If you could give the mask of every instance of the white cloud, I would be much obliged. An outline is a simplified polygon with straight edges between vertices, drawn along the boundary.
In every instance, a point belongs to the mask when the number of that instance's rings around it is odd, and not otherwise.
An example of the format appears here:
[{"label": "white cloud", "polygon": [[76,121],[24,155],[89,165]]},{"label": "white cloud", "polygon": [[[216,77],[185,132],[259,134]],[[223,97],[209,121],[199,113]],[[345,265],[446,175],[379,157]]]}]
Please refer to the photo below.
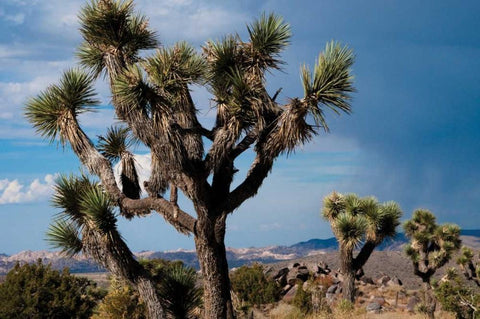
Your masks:
[{"label": "white cloud", "polygon": [[48,199],[53,192],[53,187],[57,174],[48,174],[44,177],[43,182],[38,179],[36,179],[27,186],[20,183],[17,179],[13,180],[5,179],[0,180],[0,205],[5,204],[22,203],[40,201]]}]

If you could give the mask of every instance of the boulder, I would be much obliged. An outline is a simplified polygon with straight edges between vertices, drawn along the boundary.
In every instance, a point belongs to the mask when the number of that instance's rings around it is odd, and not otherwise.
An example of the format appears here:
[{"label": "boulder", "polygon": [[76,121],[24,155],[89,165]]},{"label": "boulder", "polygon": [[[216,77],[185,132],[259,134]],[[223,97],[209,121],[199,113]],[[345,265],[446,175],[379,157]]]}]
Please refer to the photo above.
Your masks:
[{"label": "boulder", "polygon": [[289,270],[286,266],[285,268],[283,268],[279,270],[278,271],[273,277],[274,280],[275,278],[275,280],[287,274],[288,274]]},{"label": "boulder", "polygon": [[387,282],[391,280],[391,279],[388,275],[384,275],[378,279],[377,282],[378,285],[383,285],[384,287],[387,283]]},{"label": "boulder", "polygon": [[321,262],[317,265],[317,269],[316,273],[319,274],[323,274],[328,275],[331,271],[328,266],[325,262]]},{"label": "boulder", "polygon": [[297,273],[296,278],[301,280],[305,282],[306,281],[308,280],[310,272],[306,266],[299,266],[297,269]]},{"label": "boulder", "polygon": [[383,297],[380,297],[372,296],[370,302],[372,302],[380,304],[382,306],[384,305],[386,301],[385,300]]},{"label": "boulder", "polygon": [[335,284],[331,286],[327,289],[326,293],[329,294],[329,293],[331,294],[335,294],[339,287],[337,284]]},{"label": "boulder", "polygon": [[366,276],[362,276],[359,280],[361,282],[365,284],[367,284],[374,285],[375,283],[371,277]]},{"label": "boulder", "polygon": [[398,277],[394,276],[393,278],[389,280],[386,284],[388,286],[393,286],[391,287],[398,286],[402,286],[403,284],[402,282]]},{"label": "boulder", "polygon": [[377,302],[370,302],[366,307],[366,311],[369,312],[376,313],[380,313],[382,309],[382,305]]},{"label": "boulder", "polygon": [[286,302],[291,302],[293,299],[298,289],[298,285],[296,285],[289,289],[288,292],[283,296],[282,300]]}]

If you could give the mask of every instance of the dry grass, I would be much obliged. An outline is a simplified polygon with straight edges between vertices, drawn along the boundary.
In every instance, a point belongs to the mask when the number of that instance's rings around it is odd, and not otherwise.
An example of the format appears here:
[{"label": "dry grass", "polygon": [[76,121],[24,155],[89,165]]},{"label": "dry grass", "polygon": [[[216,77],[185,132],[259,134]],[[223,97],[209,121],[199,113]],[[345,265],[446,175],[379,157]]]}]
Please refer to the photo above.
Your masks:
[{"label": "dry grass", "polygon": [[[352,319],[356,318],[361,319],[401,319],[405,318],[412,319],[426,319],[427,317],[421,314],[413,314],[406,312],[399,311],[397,312],[383,312],[378,314],[372,313],[367,313],[364,308],[356,308],[353,310],[343,310],[336,308],[333,309],[332,313],[323,313],[307,315],[301,313],[299,309],[289,304],[281,302],[267,314],[256,311],[254,313],[254,318],[263,319],[263,318],[280,319]],[[450,313],[440,311],[436,311],[436,318],[445,319],[453,319],[456,317]]]}]

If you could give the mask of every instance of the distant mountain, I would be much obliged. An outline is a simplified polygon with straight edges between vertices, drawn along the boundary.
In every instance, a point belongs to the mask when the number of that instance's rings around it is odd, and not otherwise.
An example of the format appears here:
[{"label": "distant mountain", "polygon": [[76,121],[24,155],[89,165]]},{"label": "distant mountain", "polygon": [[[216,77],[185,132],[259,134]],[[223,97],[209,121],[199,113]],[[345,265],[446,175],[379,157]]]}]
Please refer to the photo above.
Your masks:
[{"label": "distant mountain", "polygon": [[[306,257],[336,251],[339,247],[336,239],[333,237],[326,239],[311,239],[307,241],[297,243],[290,246],[279,246],[240,248],[227,248],[227,257],[230,267],[236,267],[254,262],[269,263]],[[0,254],[0,275],[8,272],[17,262],[24,263],[30,263],[34,262],[40,258],[46,263],[51,263],[53,268],[58,269],[69,267],[72,273],[100,272],[105,270],[93,261],[93,260],[81,255],[73,258],[68,258],[64,256],[59,252],[43,251],[24,251],[11,256]],[[193,267],[199,269],[198,259],[194,250],[190,250],[178,249],[180,250],[159,252],[151,251],[146,251],[135,253],[136,257],[147,259],[160,258],[170,260],[182,260],[185,264]],[[407,240],[403,233],[399,233],[393,238],[382,243],[377,250],[390,251],[400,251]],[[462,230],[462,240],[464,244],[475,249],[480,249],[480,229],[478,230]]]}]

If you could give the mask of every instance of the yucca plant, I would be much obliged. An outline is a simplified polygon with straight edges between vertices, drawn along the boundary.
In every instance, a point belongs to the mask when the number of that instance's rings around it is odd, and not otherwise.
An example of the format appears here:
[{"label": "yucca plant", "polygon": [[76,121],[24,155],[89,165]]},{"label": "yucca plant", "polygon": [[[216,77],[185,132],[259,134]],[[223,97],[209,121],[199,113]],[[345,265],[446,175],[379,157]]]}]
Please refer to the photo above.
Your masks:
[{"label": "yucca plant", "polygon": [[456,261],[462,270],[464,275],[466,279],[475,282],[476,285],[480,287],[480,265],[478,260],[474,260],[474,253],[472,249],[468,247],[463,246],[461,250],[461,254]]},{"label": "yucca plant", "polygon": [[81,252],[93,257],[113,274],[128,281],[132,286],[136,288],[147,306],[151,318],[160,318],[164,316],[164,311],[155,290],[155,284],[144,269],[136,260],[119,233],[116,225],[117,221],[114,204],[98,183],[94,183],[84,175],[79,177],[71,176],[60,176],[56,183],[52,204],[61,210],[47,232],[47,238],[53,247],[60,248],[65,254],[72,256]]},{"label": "yucca plant", "polygon": [[[329,221],[339,244],[340,251],[341,271],[344,277],[343,288],[343,299],[353,302],[355,298],[355,275],[364,266],[374,249],[386,239],[396,236],[396,228],[400,223],[400,219],[402,212],[399,205],[394,202],[388,202],[381,204],[373,197],[367,197],[361,198],[354,194],[347,194],[345,195],[333,192],[324,198],[322,214],[325,219]],[[358,249],[358,253],[354,258],[354,252]]]},{"label": "yucca plant", "polygon": [[452,253],[458,250],[461,244],[460,233],[460,229],[457,225],[451,224],[438,225],[434,214],[427,210],[423,209],[418,209],[414,211],[412,218],[404,223],[405,235],[411,240],[405,247],[405,252],[412,261],[414,268],[414,274],[422,279],[425,291],[425,307],[427,315],[433,319],[436,306],[435,298],[431,292],[431,279],[437,270],[446,264],[452,258]]},{"label": "yucca plant", "polygon": [[[132,218],[156,212],[180,232],[193,235],[204,280],[205,318],[230,318],[234,316],[230,293],[230,286],[224,241],[227,217],[246,200],[256,195],[279,155],[292,152],[322,131],[328,131],[325,109],[337,113],[351,113],[350,94],[354,91],[351,70],[354,58],[350,48],[331,41],[319,56],[312,72],[305,66],[301,68],[304,96],[290,98],[282,104],[277,100],[280,89],[272,94],[267,90],[266,73],[282,68],[281,54],[289,44],[291,35],[290,26],[275,14],[264,14],[248,26],[248,39],[242,39],[237,35],[227,35],[220,40],[207,42],[200,53],[185,42],[180,42],[171,47],[157,48],[158,42],[145,17],[134,10],[133,1],[117,0],[92,0],[80,11],[80,31],[83,38],[78,54],[82,68],[67,71],[58,84],[51,86],[27,103],[26,115],[39,134],[51,141],[58,139],[63,143],[69,143],[77,156],[90,173],[99,177],[99,187],[122,217]],[[94,97],[93,82],[101,73],[107,78],[111,88],[113,108],[122,126],[110,129],[96,147],[82,130],[77,120],[78,113],[91,110],[97,103]],[[217,117],[214,126],[209,130],[200,124],[190,91],[192,84],[205,86],[211,93]],[[146,191],[145,197],[140,197],[140,187],[130,147],[130,134],[151,151],[151,176],[143,185]],[[96,252],[94,242],[98,241],[99,250],[103,250],[97,228],[82,228],[82,249],[99,260],[116,258],[116,249],[105,250],[106,256]],[[235,160],[250,147],[256,155],[244,180],[234,184]],[[64,223],[56,224],[58,236],[70,244],[69,253],[79,249],[75,224],[67,224],[78,219],[73,217]],[[186,213],[177,205],[178,191],[192,201],[195,213]],[[121,164],[121,183],[117,184],[112,166],[118,160]],[[77,217],[92,223],[101,221],[97,214]],[[103,229],[111,227],[113,220],[104,220]],[[124,247],[116,233],[109,235]],[[159,50],[149,54],[140,51],[154,48]],[[107,269],[113,268],[124,266],[107,263]]]}]

